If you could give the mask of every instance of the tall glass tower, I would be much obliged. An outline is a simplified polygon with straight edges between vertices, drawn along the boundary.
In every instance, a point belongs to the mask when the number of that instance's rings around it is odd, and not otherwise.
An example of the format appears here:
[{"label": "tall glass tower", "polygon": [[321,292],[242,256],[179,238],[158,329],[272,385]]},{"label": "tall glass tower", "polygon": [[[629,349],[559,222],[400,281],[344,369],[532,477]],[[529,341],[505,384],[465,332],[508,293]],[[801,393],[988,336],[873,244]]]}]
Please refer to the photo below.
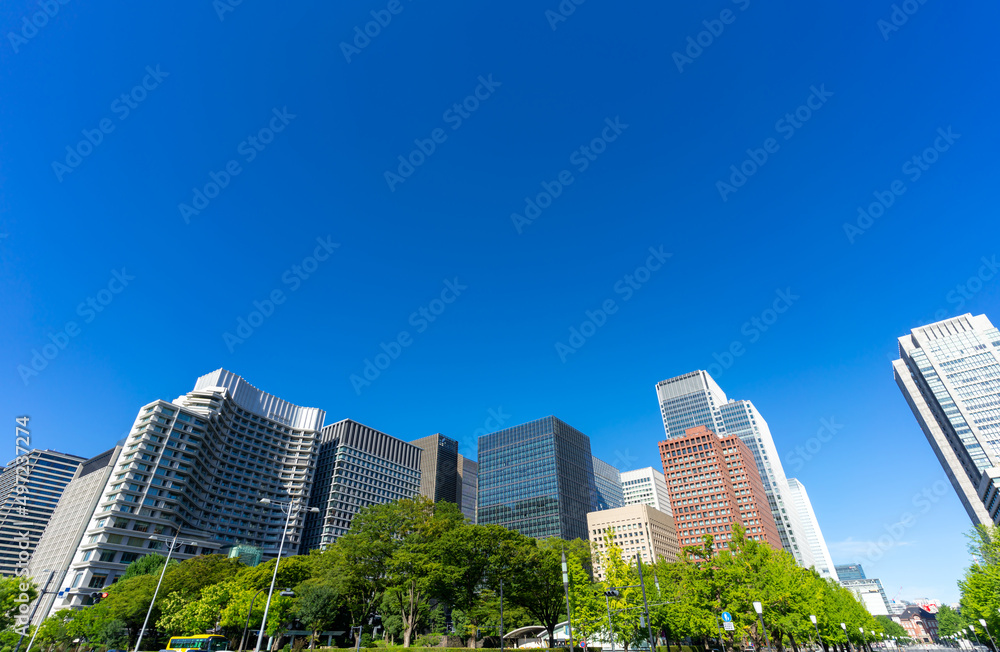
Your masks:
[{"label": "tall glass tower", "polygon": [[[556,536],[565,539],[588,539],[587,513],[598,509],[600,498],[589,437],[554,417],[550,416],[479,437],[478,443],[479,459],[479,489],[478,520],[480,524],[498,524],[526,535],[539,538]],[[603,491],[608,492],[610,479],[605,473],[601,481]],[[620,478],[617,487],[617,500],[621,499]]]},{"label": "tall glass tower", "polygon": [[900,359],[893,361],[894,376],[916,419],[973,522],[977,524],[1000,523],[1000,374],[1000,332],[985,315],[966,314],[917,328],[898,340]]},{"label": "tall glass tower", "polygon": [[807,568],[818,565],[813,558],[812,547],[805,536],[797,507],[790,496],[787,480],[767,423],[749,400],[730,400],[712,377],[703,369],[659,382],[656,387],[667,440],[684,436],[686,429],[704,425],[719,436],[736,435],[750,448],[758,468],[772,514],[777,527],[782,547],[793,555],[800,565]]}]

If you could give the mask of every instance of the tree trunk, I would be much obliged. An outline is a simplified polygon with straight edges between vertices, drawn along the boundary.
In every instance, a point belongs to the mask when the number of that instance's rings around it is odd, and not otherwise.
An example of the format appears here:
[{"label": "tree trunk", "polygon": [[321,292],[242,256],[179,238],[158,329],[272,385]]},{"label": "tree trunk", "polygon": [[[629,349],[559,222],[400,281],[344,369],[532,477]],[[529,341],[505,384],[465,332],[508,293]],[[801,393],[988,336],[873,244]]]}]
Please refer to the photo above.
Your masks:
[{"label": "tree trunk", "polygon": [[788,635],[792,648],[794,652],[799,652],[799,650],[793,635],[790,632]]}]

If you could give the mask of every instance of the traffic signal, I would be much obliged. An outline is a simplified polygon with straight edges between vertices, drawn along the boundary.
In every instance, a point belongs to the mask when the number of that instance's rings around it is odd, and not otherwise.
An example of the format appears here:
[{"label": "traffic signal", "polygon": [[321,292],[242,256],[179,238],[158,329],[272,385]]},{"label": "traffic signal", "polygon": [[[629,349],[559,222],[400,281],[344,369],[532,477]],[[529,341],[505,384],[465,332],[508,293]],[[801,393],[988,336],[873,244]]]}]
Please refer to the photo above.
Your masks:
[{"label": "traffic signal", "polygon": [[107,593],[97,592],[91,592],[90,596],[94,605],[98,604],[102,598],[107,596]]},{"label": "traffic signal", "polygon": [[615,589],[611,589],[609,590],[604,592],[605,597],[613,597],[617,598],[621,596],[621,592],[619,590]]}]

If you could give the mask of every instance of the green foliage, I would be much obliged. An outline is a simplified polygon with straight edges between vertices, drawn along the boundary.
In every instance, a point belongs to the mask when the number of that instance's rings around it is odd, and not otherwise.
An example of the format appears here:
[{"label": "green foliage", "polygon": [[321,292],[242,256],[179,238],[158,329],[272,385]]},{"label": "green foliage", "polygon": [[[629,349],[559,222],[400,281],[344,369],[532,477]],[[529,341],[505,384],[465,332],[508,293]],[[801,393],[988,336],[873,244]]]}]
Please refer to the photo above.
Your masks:
[{"label": "green foliage", "polygon": [[20,605],[29,605],[37,596],[37,588],[34,582],[28,578],[23,578],[16,576],[0,577],[0,629],[7,629],[15,625],[15,618],[21,614]]},{"label": "green foliage", "polygon": [[[887,637],[891,637],[903,639],[908,638],[907,630],[887,616],[883,615],[880,615],[875,617],[881,626],[883,632]],[[940,632],[940,618],[939,620],[939,634]],[[946,606],[942,608],[951,610]]]},{"label": "green foliage", "polygon": [[[969,549],[973,562],[958,583],[961,593],[961,620],[966,626],[971,625],[975,627],[978,635],[986,639],[985,632],[977,620],[985,619],[991,632],[1000,631],[1000,614],[997,609],[1000,605],[1000,527],[980,525],[967,535],[969,542]],[[958,619],[954,619],[952,625],[958,625]]]},{"label": "green foliage", "polygon": [[120,620],[114,619],[103,622],[100,627],[94,640],[98,643],[108,648],[124,648],[129,643],[129,632],[126,623]]},{"label": "green foliage", "polygon": [[[159,575],[166,559],[166,557],[157,553],[150,553],[130,563],[125,572],[118,581],[130,579],[134,577],[145,575]],[[171,567],[178,563],[176,560],[171,560]]]},{"label": "green foliage", "polygon": [[966,631],[969,624],[966,618],[959,612],[946,605],[942,605],[936,615],[938,623],[938,631],[940,636],[951,636]]}]

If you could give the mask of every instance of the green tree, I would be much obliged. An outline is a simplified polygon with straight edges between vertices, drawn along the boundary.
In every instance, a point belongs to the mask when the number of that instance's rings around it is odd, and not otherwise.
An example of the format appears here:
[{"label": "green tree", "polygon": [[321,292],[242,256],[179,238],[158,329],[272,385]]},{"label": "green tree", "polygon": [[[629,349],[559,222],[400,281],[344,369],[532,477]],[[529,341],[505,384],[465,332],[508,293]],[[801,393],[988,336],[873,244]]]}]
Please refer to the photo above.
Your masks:
[{"label": "green tree", "polygon": [[28,609],[22,612],[21,605],[30,605],[37,596],[37,587],[31,579],[17,576],[0,577],[0,629],[7,629],[13,627],[18,617],[24,614],[21,622],[26,622]]},{"label": "green tree", "polygon": [[[150,553],[130,563],[125,572],[119,579],[120,581],[143,575],[159,575],[166,559],[166,557],[157,553]],[[171,559],[171,568],[179,563],[176,559]]]},{"label": "green tree", "polygon": [[977,627],[977,630],[982,631],[978,623],[979,618],[985,619],[991,632],[1000,631],[1000,614],[997,609],[1000,605],[1000,527],[993,525],[980,525],[967,535],[969,542],[969,552],[974,560],[958,584],[961,592],[961,615],[966,623]]},{"label": "green tree", "polygon": [[104,622],[96,634],[94,641],[108,648],[123,648],[127,646],[129,642],[129,633],[127,625],[122,621],[115,619]]},{"label": "green tree", "polygon": [[297,598],[294,613],[313,633],[310,642],[310,649],[315,649],[315,643],[320,633],[330,626],[338,615],[339,607],[336,592],[329,585],[318,583],[307,583],[296,589]]},{"label": "green tree", "polygon": [[603,596],[603,586],[594,582],[577,555],[570,555],[567,561],[570,584],[570,603],[574,633],[579,639],[586,640],[605,631],[606,627],[606,606]]},{"label": "green tree", "polygon": [[960,612],[947,605],[942,605],[936,615],[938,623],[938,632],[940,636],[952,636],[967,630],[969,623]]},{"label": "green tree", "polygon": [[[888,616],[882,615],[874,617],[880,626],[882,631],[887,637],[891,637],[903,639],[908,637],[907,631],[900,625],[894,621]],[[956,613],[945,605],[942,609],[948,609],[952,614]],[[941,626],[940,618],[938,618],[939,624],[939,634],[941,634],[940,626]],[[941,615],[939,610],[938,616]]]}]

